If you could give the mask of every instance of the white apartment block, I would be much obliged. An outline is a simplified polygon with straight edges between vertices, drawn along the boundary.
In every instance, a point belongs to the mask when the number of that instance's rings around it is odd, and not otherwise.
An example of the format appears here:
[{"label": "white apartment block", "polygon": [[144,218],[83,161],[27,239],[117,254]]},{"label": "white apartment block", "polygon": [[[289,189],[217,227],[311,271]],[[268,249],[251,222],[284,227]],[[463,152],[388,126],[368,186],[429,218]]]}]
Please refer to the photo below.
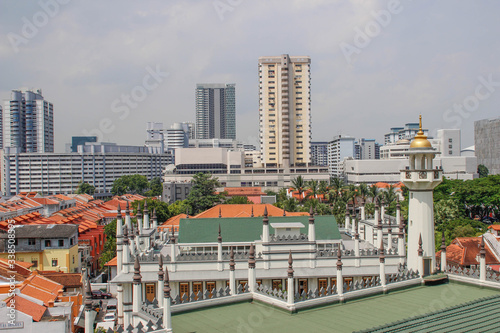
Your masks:
[{"label": "white apartment block", "polygon": [[38,153],[54,151],[54,129],[53,104],[45,100],[42,94],[41,90],[34,91],[28,90],[23,91],[14,89],[11,93],[11,100],[4,100],[4,108],[2,117],[3,147],[12,147],[19,148],[21,152],[33,152]]},{"label": "white apartment block", "polygon": [[311,141],[311,109],[310,86],[310,70],[311,58],[306,56],[290,56],[286,54],[279,56],[259,57],[259,130],[262,164],[263,166],[276,167],[303,166],[311,163],[310,149]]},{"label": "white apartment block", "polygon": [[169,152],[163,154],[158,151],[153,151],[147,147],[120,146],[114,145],[97,145],[79,146],[78,153],[22,153],[16,148],[4,148],[0,153],[1,187],[2,194],[8,196],[21,192],[29,192],[34,191],[47,195],[61,193],[65,194],[74,193],[80,181],[84,181],[95,187],[96,193],[109,194],[114,180],[124,175],[140,174],[146,176],[150,180],[155,177],[161,177],[163,169],[172,162],[172,156]]},{"label": "white apartment block", "polygon": [[355,138],[351,137],[345,137],[339,136],[328,143],[328,170],[331,177],[341,177],[343,173],[343,164],[345,158],[353,158],[355,155]]}]

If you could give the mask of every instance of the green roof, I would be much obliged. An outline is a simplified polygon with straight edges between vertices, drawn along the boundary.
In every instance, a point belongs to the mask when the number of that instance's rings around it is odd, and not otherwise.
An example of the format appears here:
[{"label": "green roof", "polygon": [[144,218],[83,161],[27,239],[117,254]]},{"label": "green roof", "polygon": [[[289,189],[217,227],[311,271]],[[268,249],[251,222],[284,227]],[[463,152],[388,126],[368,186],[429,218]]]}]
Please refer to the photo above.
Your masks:
[{"label": "green roof", "polygon": [[[397,321],[414,316],[435,312],[467,302],[493,295],[499,299],[500,291],[453,283],[435,286],[420,286],[392,292],[385,295],[373,296],[324,307],[301,311],[295,314],[291,314],[260,303],[242,303],[205,309],[186,313],[174,314],[172,318],[174,332],[178,333],[189,332],[270,332],[277,333],[284,332],[289,333],[302,332],[350,332],[360,330],[367,330],[372,327]],[[447,330],[440,326],[441,331],[468,331],[479,328],[479,324],[474,321],[470,328],[455,329]],[[483,321],[491,321],[490,325],[495,324],[496,318],[490,311],[484,313]],[[455,318],[461,320],[468,318],[470,312],[455,313]],[[482,331],[500,331],[497,329],[489,330]],[[474,313],[481,313],[480,309]]]},{"label": "green roof", "polygon": [[[262,234],[262,217],[246,217],[242,218],[187,218],[180,220],[179,229],[179,243],[212,243],[217,242],[219,225],[220,225],[223,242],[252,242],[259,239]],[[316,240],[340,240],[341,236],[334,216],[330,215],[323,215],[315,217]],[[301,233],[308,234],[308,222],[309,216],[282,216],[278,217],[269,217],[269,223],[281,223],[300,222],[304,224],[304,228],[299,229]],[[275,229],[269,225],[270,233],[273,234]]]}]

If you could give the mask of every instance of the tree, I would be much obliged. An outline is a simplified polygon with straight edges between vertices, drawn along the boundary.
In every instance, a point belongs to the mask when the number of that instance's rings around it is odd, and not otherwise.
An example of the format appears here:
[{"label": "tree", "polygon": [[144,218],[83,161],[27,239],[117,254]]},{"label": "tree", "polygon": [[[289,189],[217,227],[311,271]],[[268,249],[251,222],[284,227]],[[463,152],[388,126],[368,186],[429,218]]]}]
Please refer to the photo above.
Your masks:
[{"label": "tree", "polygon": [[99,265],[101,270],[103,269],[105,264],[116,256],[116,229],[117,223],[116,219],[115,219],[104,227],[104,232],[106,239],[104,245],[104,249],[100,256],[99,261]]},{"label": "tree", "polygon": [[318,193],[319,193],[319,185],[318,181],[314,179],[308,182],[307,183],[307,188],[308,192],[307,194],[307,198],[311,198],[315,199],[316,198]]},{"label": "tree", "polygon": [[145,201],[147,202],[147,206],[149,211],[150,220],[152,222],[153,210],[155,210],[158,222],[158,226],[163,223],[172,216],[168,203],[150,198],[145,198],[147,199],[139,201],[135,201],[131,204],[134,215],[137,213],[137,207],[140,202],[141,209],[145,209],[144,208]]},{"label": "tree", "polygon": [[328,186],[328,182],[323,180],[319,182],[318,189],[318,193],[323,196],[322,202],[323,201],[325,200],[326,193],[327,194],[329,189]]},{"label": "tree", "polygon": [[117,178],[113,183],[111,191],[113,195],[122,195],[127,193],[143,195],[148,188],[149,187],[149,183],[146,176],[135,174],[137,175],[127,175]]},{"label": "tree", "polygon": [[302,193],[304,193],[305,192],[306,184],[302,176],[300,175],[293,179],[292,180],[292,186],[293,190],[298,192],[300,202],[302,202]]},{"label": "tree", "polygon": [[369,187],[369,190],[368,195],[371,199],[371,202],[374,203],[377,198],[379,194],[379,190],[377,186],[374,183],[373,185]]},{"label": "tree", "polygon": [[170,212],[170,216],[175,216],[181,214],[186,214],[186,213],[190,214],[192,209],[190,205],[188,204],[186,200],[182,200],[181,202],[180,200],[175,202],[168,206],[169,212]]},{"label": "tree", "polygon": [[208,173],[199,173],[194,175],[192,180],[193,186],[186,200],[188,204],[192,207],[193,214],[197,214],[202,212],[212,207],[223,200],[224,196],[216,193],[216,188],[221,187],[221,186],[217,178],[213,177]]},{"label": "tree", "polygon": [[95,192],[95,188],[94,186],[82,181],[80,181],[76,191],[75,193],[78,194],[84,194],[93,195]]},{"label": "tree", "polygon": [[252,204],[254,203],[247,198],[248,197],[242,196],[234,196],[224,202],[224,204]]},{"label": "tree", "polygon": [[488,176],[489,175],[489,171],[487,167],[482,164],[480,164],[479,166],[478,164],[477,171],[479,175],[479,178],[483,178]]},{"label": "tree", "polygon": [[145,193],[147,197],[148,196],[153,197],[158,197],[162,195],[163,191],[163,185],[160,177],[155,177],[149,182],[149,186],[147,186],[151,189]]}]

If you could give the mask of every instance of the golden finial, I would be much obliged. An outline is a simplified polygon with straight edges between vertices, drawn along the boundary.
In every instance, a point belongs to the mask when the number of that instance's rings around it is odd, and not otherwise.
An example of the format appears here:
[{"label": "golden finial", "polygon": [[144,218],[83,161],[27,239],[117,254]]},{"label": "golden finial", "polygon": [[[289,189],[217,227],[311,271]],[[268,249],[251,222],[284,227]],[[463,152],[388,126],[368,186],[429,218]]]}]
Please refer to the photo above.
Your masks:
[{"label": "golden finial", "polygon": [[427,136],[424,133],[422,129],[422,117],[423,116],[419,115],[419,130],[412,141],[410,145],[410,148],[430,148],[432,147],[431,143],[427,140]]}]

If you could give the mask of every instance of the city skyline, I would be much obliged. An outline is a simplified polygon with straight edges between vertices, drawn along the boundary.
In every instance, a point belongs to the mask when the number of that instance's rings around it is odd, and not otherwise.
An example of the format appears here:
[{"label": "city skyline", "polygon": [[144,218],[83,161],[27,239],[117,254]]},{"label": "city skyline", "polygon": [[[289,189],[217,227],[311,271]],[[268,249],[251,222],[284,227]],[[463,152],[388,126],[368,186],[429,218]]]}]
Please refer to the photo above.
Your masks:
[{"label": "city skyline", "polygon": [[[49,8],[36,3],[13,3],[0,14],[3,36],[0,40],[0,68],[4,78],[0,84],[0,97],[7,99],[11,90],[26,86],[43,88],[44,95],[55,106],[56,151],[61,151],[72,136],[94,135],[99,130],[103,140],[131,144],[143,142],[147,120],[170,123],[194,120],[193,86],[199,82],[234,82],[239,86],[236,94],[237,140],[258,144],[258,79],[256,72],[258,57],[285,54],[311,56],[311,104],[313,141],[328,141],[338,134],[372,138],[380,142],[388,128],[413,121],[416,114],[422,113],[432,137],[437,128],[461,128],[463,147],[473,145],[473,124],[475,120],[493,118],[497,113],[495,106],[500,100],[500,76],[498,63],[499,47],[492,42],[499,27],[495,15],[500,5],[492,2],[464,3],[451,2],[429,3],[401,1],[356,2],[294,1],[284,6],[278,1],[262,3],[217,1],[213,2],[152,2],[145,3],[121,2],[119,7],[107,3],[91,4],[53,0],[57,5]],[[278,27],[294,33],[281,35],[278,40],[264,37]],[[271,14],[280,9],[280,17]]]}]

